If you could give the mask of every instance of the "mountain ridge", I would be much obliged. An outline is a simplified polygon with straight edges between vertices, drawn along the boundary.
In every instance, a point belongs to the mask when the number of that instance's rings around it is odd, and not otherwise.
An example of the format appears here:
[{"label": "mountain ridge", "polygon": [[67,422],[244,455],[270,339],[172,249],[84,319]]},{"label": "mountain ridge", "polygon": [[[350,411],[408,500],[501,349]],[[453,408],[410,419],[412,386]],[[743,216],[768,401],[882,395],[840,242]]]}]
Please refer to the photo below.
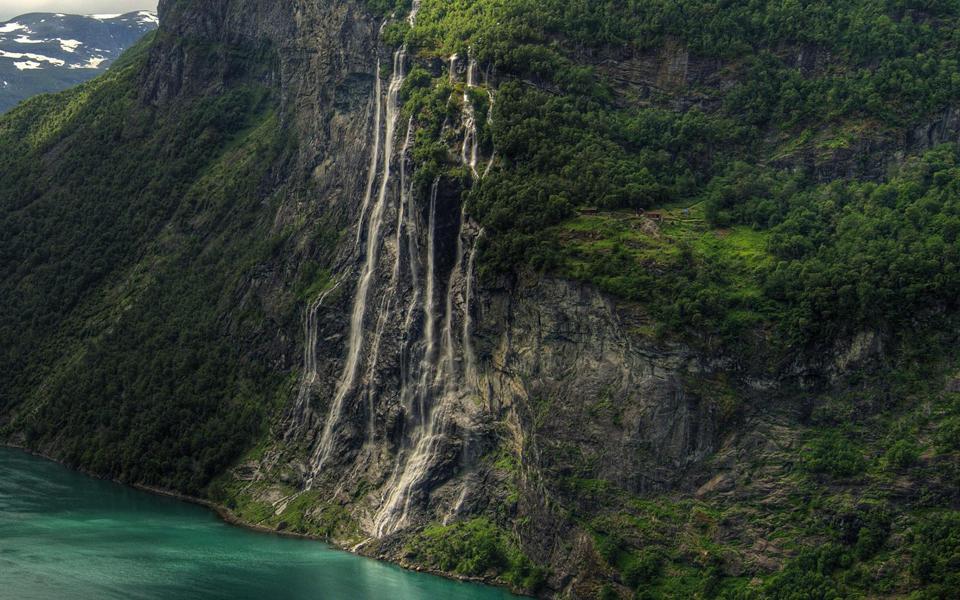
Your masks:
[{"label": "mountain ridge", "polygon": [[90,79],[103,71],[125,50],[143,35],[156,28],[158,21],[157,14],[148,10],[115,15],[69,15],[58,13],[25,13],[0,24],[0,112],[5,112],[21,101],[39,93],[56,92]]}]

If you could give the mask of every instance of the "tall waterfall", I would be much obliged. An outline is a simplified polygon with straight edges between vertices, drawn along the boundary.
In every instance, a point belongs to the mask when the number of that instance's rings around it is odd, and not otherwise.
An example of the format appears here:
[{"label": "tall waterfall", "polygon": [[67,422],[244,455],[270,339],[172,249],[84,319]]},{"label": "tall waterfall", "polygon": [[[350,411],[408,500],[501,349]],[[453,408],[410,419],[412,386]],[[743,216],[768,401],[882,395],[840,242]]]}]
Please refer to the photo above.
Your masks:
[{"label": "tall waterfall", "polygon": [[466,83],[463,91],[464,128],[465,132],[461,150],[461,162],[469,167],[474,178],[478,177],[477,167],[479,148],[479,142],[476,124],[475,111],[469,96],[469,90],[474,87],[474,79],[477,66],[475,59],[469,57],[468,62]]},{"label": "tall waterfall", "polygon": [[382,81],[379,75],[381,65],[379,57],[376,64],[375,104],[374,121],[374,141],[369,166],[364,198],[360,213],[360,221],[357,228],[355,245],[359,246],[362,234],[364,232],[363,223],[370,204],[377,175],[377,169],[381,139],[381,130],[380,126],[382,107]]},{"label": "tall waterfall", "polygon": [[[320,441],[316,446],[310,462],[311,472],[306,486],[310,488],[328,460],[333,447],[333,432],[341,420],[341,415],[346,397],[353,390],[364,344],[364,325],[370,289],[378,263],[378,256],[381,244],[381,230],[386,207],[390,181],[396,129],[400,109],[399,102],[399,93],[404,81],[407,49],[405,44],[393,54],[392,74],[385,101],[386,111],[384,127],[383,156],[378,194],[367,222],[365,252],[359,281],[356,289],[350,323],[347,356],[345,364],[325,423]],[[374,158],[370,161],[372,166],[377,164],[376,156],[379,152],[380,78],[378,70],[377,77],[376,102],[378,106],[376,113],[378,120],[375,126]],[[363,213],[371,199],[365,198],[358,230],[363,229]],[[420,3],[415,1],[409,19],[413,23]],[[367,191],[372,193],[372,184]],[[368,176],[368,182],[374,178]]]},{"label": "tall waterfall", "polygon": [[[415,445],[402,470],[395,472],[388,488],[389,492],[375,518],[375,536],[382,537],[392,533],[407,523],[415,492],[429,475],[452,417],[451,410],[461,398],[475,392],[470,382],[476,380],[475,355],[470,342],[472,287],[478,234],[470,235],[465,202],[461,205],[454,263],[449,275],[445,299],[440,352],[436,353],[434,342],[435,315],[434,288],[437,180],[431,190],[427,246],[428,278],[425,308],[427,324],[425,328],[426,345],[418,394],[422,422]],[[461,159],[476,179],[479,145],[475,116],[468,89],[474,86],[476,62],[469,58],[464,95],[464,138],[461,150]],[[463,295],[462,332],[459,349],[454,334],[455,297],[459,289]],[[450,58],[450,78],[454,78],[456,55]],[[463,354],[463,368],[458,371],[457,350]],[[465,263],[465,245],[469,242],[472,247]],[[462,504],[468,490],[464,486],[458,504]]]},{"label": "tall waterfall", "polygon": [[[494,120],[495,97],[492,90],[488,89],[489,107],[487,121],[487,128],[492,127]],[[494,165],[496,154],[495,150],[493,150],[490,156],[486,167],[483,174],[484,178],[488,176]]]},{"label": "tall waterfall", "polygon": [[[401,129],[399,93],[405,79],[407,52],[404,46],[393,55],[392,74],[384,92],[378,73],[373,104],[374,122],[368,171],[357,224],[354,247],[357,258],[356,285],[350,306],[343,364],[319,432],[301,416],[297,431],[310,444],[303,489],[344,489],[344,463],[353,462],[352,476],[376,483],[382,493],[370,516],[369,532],[381,538],[409,524],[412,513],[425,507],[429,482],[444,452],[460,443],[455,435],[467,413],[476,412],[477,366],[472,344],[472,310],[477,243],[483,232],[469,220],[465,204],[441,193],[444,179],[435,178],[427,193],[416,193],[409,160],[415,142],[416,116],[407,119],[405,132]],[[311,414],[309,397],[317,379],[318,312],[333,289],[350,279],[349,274],[307,307],[304,318],[304,371],[294,411],[297,415]],[[463,97],[461,161],[479,181],[477,166],[480,154],[476,120],[469,89],[475,87],[476,61],[469,58]],[[469,494],[466,483],[459,490],[459,506]],[[455,78],[456,56],[450,58],[450,78]],[[409,18],[412,23],[420,2],[415,2]]]}]

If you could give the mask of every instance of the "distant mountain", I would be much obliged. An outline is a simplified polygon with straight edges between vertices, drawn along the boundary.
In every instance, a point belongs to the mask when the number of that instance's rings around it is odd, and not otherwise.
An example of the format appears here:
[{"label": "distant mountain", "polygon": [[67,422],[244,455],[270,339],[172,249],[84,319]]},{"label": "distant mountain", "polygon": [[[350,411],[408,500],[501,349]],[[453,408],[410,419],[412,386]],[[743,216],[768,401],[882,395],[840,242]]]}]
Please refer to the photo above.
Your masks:
[{"label": "distant mountain", "polygon": [[102,72],[126,49],[159,24],[158,15],[148,10],[118,15],[92,15],[86,16],[44,13],[30,13],[0,24],[0,113],[9,110],[22,100],[40,93],[59,91],[92,78]]}]

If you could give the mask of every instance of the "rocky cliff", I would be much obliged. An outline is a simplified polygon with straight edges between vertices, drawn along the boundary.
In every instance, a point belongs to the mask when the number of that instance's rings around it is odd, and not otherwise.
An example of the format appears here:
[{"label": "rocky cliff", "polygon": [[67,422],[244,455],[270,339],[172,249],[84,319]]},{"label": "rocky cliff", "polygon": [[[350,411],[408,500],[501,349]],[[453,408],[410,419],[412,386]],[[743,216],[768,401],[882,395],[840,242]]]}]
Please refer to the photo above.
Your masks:
[{"label": "rocky cliff", "polygon": [[[488,131],[503,85],[559,94],[553,83],[532,74],[500,74],[470,52],[444,57],[395,33],[422,18],[417,0],[385,17],[359,1],[161,0],[158,37],[108,78],[68,98],[67,108],[26,106],[4,122],[0,134],[16,140],[30,164],[7,160],[21,179],[48,177],[57,158],[67,156],[60,181],[4,190],[4,208],[11,229],[7,293],[15,310],[0,324],[11,349],[2,358],[15,376],[4,382],[0,418],[4,436],[122,480],[174,487],[222,502],[247,522],[324,537],[345,548],[445,574],[485,579],[547,597],[626,597],[634,592],[679,597],[774,593],[777,573],[836,532],[848,547],[875,543],[858,558],[897,579],[887,553],[907,545],[908,510],[957,505],[953,455],[927,452],[902,465],[885,457],[893,430],[933,440],[954,392],[940,384],[952,361],[923,361],[925,383],[889,379],[905,365],[901,339],[879,324],[795,348],[759,325],[739,348],[712,337],[657,331],[651,302],[616,294],[563,268],[492,270],[483,262],[494,237],[472,199],[487,178],[513,166]],[[583,52],[578,57],[605,78],[610,105],[698,114],[722,111],[725,94],[746,76],[735,61],[690,51],[683,41],[667,35],[655,47]],[[953,110],[916,125],[824,150],[819,138],[759,162],[811,173],[811,180],[882,179],[887,167],[957,135]],[[117,210],[39,258],[24,240],[63,234],[32,221],[64,197],[65,189],[84,189],[71,216]],[[617,242],[694,262],[657,213],[591,217],[592,207],[580,219],[614,219],[631,227]],[[93,123],[106,123],[118,153],[74,169],[73,156],[100,145]],[[814,47],[778,47],[802,71],[821,72],[831,58]],[[688,218],[698,239],[723,245],[732,235]],[[136,151],[164,159],[145,174],[122,162]],[[605,242],[604,233],[558,230],[568,243]],[[636,261],[665,280],[668,274],[656,257]],[[92,239],[85,261],[64,249]],[[37,290],[58,290],[63,303],[35,299]],[[840,435],[820,431],[841,420],[852,425]],[[892,409],[891,395],[907,398],[908,409]],[[763,253],[737,246],[737,260]],[[892,594],[916,586],[912,581],[887,587]],[[115,108],[112,121],[93,105]]]},{"label": "rocky cliff", "polygon": [[[696,488],[695,472],[720,445],[724,428],[715,401],[688,383],[717,368],[682,344],[664,347],[634,332],[641,319],[588,286],[539,276],[498,287],[481,287],[475,273],[476,243],[482,232],[464,211],[461,193],[491,157],[473,154],[465,103],[450,128],[453,151],[482,164],[462,179],[439,178],[427,185],[415,185],[416,167],[409,156],[418,116],[401,117],[398,93],[403,76],[417,61],[378,40],[379,21],[353,2],[292,4],[229,2],[191,6],[161,2],[161,31],[140,81],[141,101],[161,108],[252,81],[277,91],[279,122],[295,137],[294,152],[272,184],[284,190],[271,224],[273,232],[291,231],[285,252],[233,294],[238,308],[258,295],[270,322],[291,325],[300,317],[268,312],[272,308],[303,310],[302,327],[262,330],[253,347],[278,369],[296,373],[298,379],[255,459],[231,471],[242,484],[226,483],[241,505],[270,503],[270,521],[285,527],[300,517],[309,531],[337,515],[327,532],[340,544],[402,561],[406,539],[429,523],[451,524],[484,517],[520,535],[518,544],[534,563],[555,572],[554,591],[564,590],[570,577],[593,580],[591,569],[569,573],[565,545],[584,533],[568,520],[554,484],[565,477],[607,480],[635,495]],[[325,276],[302,307],[275,306],[310,261],[323,265]],[[449,66],[451,81],[473,85],[476,65],[457,58]]]}]

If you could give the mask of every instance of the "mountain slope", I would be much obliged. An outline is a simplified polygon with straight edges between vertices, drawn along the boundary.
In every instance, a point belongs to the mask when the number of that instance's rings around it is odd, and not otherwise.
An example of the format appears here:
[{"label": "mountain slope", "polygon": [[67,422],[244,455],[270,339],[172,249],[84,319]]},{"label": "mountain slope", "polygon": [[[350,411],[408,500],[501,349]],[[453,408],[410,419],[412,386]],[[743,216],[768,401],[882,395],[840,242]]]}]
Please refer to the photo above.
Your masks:
[{"label": "mountain slope", "polygon": [[489,579],[547,597],[948,597],[956,583],[960,407],[956,345],[960,217],[957,189],[960,88],[954,86],[956,9],[948,3],[790,3],[605,2],[335,2],[298,7],[248,0],[161,3],[162,29],[91,84],[26,103],[0,120],[0,301],[0,424],[3,437],[112,477],[206,495],[252,523],[321,535],[344,547],[439,572]]},{"label": "mountain slope", "polygon": [[101,73],[128,48],[145,34],[155,29],[158,23],[157,16],[153,12],[141,11],[120,15],[103,15],[85,16],[44,13],[30,13],[0,24],[0,113],[7,111],[21,101],[41,93],[59,91],[95,77]]}]

